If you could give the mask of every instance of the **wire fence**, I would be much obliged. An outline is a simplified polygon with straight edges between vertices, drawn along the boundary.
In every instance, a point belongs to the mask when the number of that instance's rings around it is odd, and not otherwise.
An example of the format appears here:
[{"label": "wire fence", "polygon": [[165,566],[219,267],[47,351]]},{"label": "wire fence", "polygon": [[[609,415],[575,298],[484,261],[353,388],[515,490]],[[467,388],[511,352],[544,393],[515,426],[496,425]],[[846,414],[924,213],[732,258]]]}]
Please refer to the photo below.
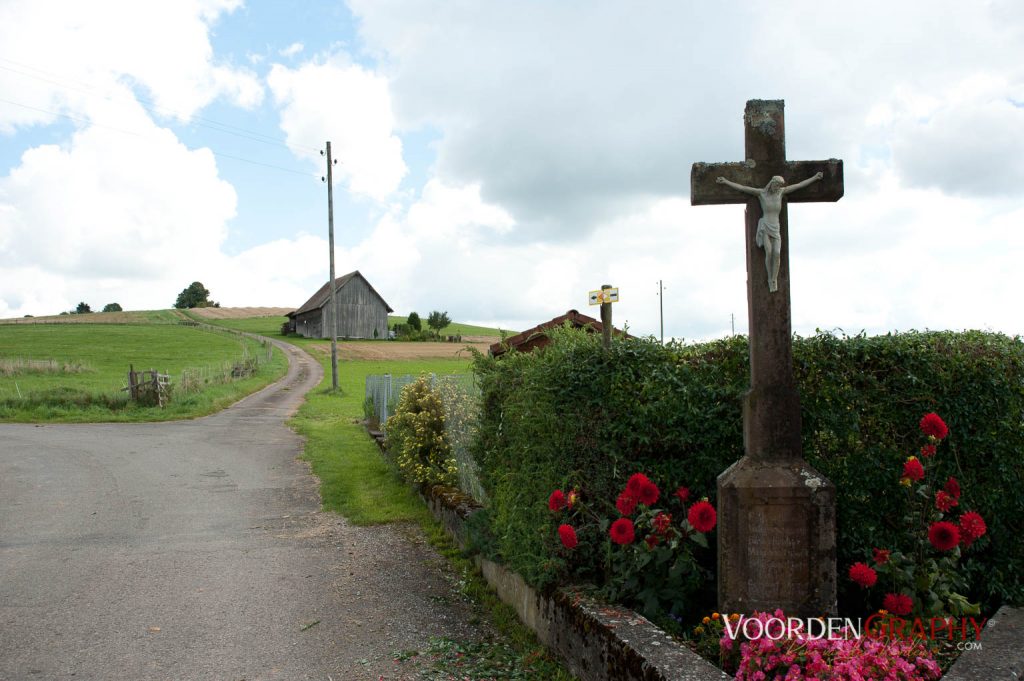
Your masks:
[{"label": "wire fence", "polygon": [[[480,407],[480,391],[472,374],[459,374],[443,375],[429,374],[430,387],[440,394],[445,415],[445,429],[452,452],[457,464],[460,489],[481,503],[486,503],[486,495],[480,482],[477,464],[471,454],[471,445],[476,433]],[[404,387],[419,379],[419,375],[367,375],[366,380],[365,406],[366,416],[386,435],[386,420],[395,413]]]}]

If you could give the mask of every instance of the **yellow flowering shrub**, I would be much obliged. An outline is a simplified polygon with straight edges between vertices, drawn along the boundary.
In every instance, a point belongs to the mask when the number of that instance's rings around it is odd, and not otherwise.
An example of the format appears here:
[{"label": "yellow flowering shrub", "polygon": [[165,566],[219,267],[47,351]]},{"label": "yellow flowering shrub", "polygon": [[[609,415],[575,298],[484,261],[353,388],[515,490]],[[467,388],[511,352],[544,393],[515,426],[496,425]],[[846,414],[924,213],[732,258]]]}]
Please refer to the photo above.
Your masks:
[{"label": "yellow flowering shrub", "polygon": [[395,414],[388,419],[385,425],[387,435],[386,448],[394,455],[402,475],[411,482],[422,484],[440,484],[454,486],[457,480],[457,467],[445,429],[445,416],[441,395],[431,387],[429,377],[423,376],[403,388]]}]

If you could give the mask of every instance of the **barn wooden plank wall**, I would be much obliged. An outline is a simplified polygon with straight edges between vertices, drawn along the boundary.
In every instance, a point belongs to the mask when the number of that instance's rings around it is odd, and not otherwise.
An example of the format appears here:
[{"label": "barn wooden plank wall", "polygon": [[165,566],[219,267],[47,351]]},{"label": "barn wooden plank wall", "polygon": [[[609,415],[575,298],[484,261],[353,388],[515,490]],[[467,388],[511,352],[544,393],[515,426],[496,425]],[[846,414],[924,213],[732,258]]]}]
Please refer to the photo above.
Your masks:
[{"label": "barn wooden plank wall", "polygon": [[[338,318],[337,331],[340,338],[386,339],[388,335],[388,306],[379,295],[374,292],[362,276],[356,273],[337,290],[336,299]],[[319,338],[330,337],[323,317],[330,305],[329,297],[321,307],[296,315],[296,332],[306,337]]]}]

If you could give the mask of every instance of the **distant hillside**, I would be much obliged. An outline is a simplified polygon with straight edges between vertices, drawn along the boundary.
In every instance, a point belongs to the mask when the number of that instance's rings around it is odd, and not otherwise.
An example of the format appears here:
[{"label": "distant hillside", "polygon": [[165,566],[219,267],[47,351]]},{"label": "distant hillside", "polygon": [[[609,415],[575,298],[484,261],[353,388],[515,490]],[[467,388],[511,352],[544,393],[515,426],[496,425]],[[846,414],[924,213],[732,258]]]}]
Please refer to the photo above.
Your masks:
[{"label": "distant hillside", "polygon": [[82,314],[70,314],[13,318],[0,320],[0,324],[86,323],[101,324],[146,324],[175,323],[186,318],[179,310],[151,310],[144,311],[99,312]]},{"label": "distant hillside", "polygon": [[0,320],[0,324],[65,323],[94,323],[131,324],[176,323],[181,320],[190,318],[210,320],[251,318],[261,317],[282,316],[296,308],[288,307],[254,307],[214,308],[210,307],[185,310],[170,309],[166,310],[107,312],[26,317],[5,319]]}]

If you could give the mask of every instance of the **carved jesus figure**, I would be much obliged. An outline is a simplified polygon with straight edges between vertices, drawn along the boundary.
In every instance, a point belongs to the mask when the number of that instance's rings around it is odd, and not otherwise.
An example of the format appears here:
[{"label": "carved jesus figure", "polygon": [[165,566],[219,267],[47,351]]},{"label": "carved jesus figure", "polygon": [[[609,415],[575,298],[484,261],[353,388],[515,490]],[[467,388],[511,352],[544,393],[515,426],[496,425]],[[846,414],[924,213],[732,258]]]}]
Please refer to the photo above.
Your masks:
[{"label": "carved jesus figure", "polygon": [[779,220],[782,207],[782,197],[809,185],[823,178],[823,172],[818,172],[814,176],[793,185],[785,186],[785,180],[780,176],[774,176],[764,188],[749,187],[732,182],[723,177],[717,177],[716,182],[758,198],[762,209],[762,216],[759,220],[756,235],[757,246],[765,249],[765,261],[770,292],[776,292],[781,254],[781,229]]}]

